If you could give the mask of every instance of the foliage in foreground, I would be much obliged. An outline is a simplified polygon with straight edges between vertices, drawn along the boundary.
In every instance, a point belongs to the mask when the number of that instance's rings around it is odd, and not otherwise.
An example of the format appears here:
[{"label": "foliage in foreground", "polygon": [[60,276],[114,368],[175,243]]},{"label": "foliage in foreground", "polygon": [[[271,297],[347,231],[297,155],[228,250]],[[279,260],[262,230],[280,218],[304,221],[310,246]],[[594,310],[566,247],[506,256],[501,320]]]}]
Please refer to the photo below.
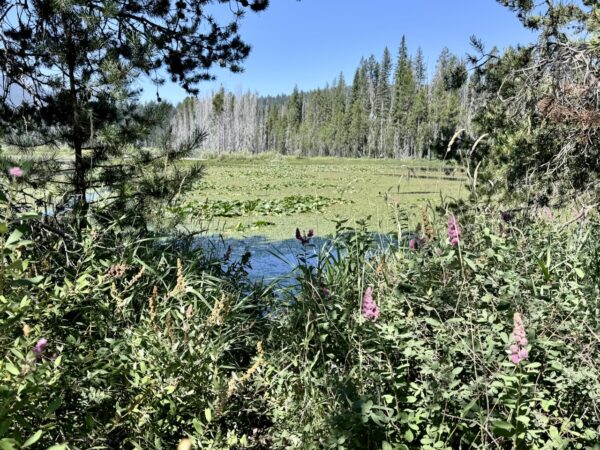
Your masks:
[{"label": "foliage in foreground", "polygon": [[[364,260],[366,233],[346,235],[348,255],[331,264],[320,260],[320,270],[304,270],[301,276],[302,292],[277,327],[275,342],[282,342],[283,352],[269,360],[274,368],[263,376],[270,388],[266,395],[272,408],[277,448],[397,449],[516,448],[593,448],[600,441],[598,319],[600,273],[598,263],[597,222],[570,231],[541,220],[519,224],[505,213],[506,222],[466,213],[457,224],[452,221],[435,233],[425,212],[424,234],[415,236],[404,250]],[[515,313],[523,319],[526,336],[519,337],[518,326]],[[377,311],[368,308],[374,301]]]},{"label": "foliage in foreground", "polygon": [[[312,233],[297,231],[299,267],[295,273],[296,286],[276,298],[244,281],[244,266],[204,260],[201,251],[154,241],[133,243],[129,235],[116,229],[94,231],[82,240],[77,256],[68,264],[54,252],[38,252],[39,242],[26,241],[27,222],[18,216],[2,227],[2,295],[0,299],[0,401],[0,448],[132,448],[173,448],[186,436],[197,448],[314,449],[596,448],[600,437],[599,321],[600,227],[595,218],[575,229],[563,229],[543,219],[497,218],[463,211],[456,222],[424,210],[421,230],[397,250],[375,251],[367,228],[349,229],[340,221],[335,245],[318,250],[311,246]],[[520,357],[516,363],[511,345],[517,345]]]}]

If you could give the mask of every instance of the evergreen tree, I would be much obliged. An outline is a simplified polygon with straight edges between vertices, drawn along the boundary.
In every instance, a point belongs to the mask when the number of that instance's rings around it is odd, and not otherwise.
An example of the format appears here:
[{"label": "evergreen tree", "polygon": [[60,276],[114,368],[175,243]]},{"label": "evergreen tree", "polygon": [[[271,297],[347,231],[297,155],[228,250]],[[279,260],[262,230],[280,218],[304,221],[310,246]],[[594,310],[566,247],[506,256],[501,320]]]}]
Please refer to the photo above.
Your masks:
[{"label": "evergreen tree", "polygon": [[410,113],[414,100],[416,86],[412,63],[409,56],[405,38],[403,35],[400,45],[394,79],[394,93],[392,115],[392,122],[394,126],[394,142],[395,156],[403,155],[407,156],[410,149],[411,142],[410,123]]},{"label": "evergreen tree", "polygon": [[416,94],[411,113],[411,126],[414,131],[414,143],[413,156],[420,157],[431,156],[426,154],[430,144],[428,139],[429,133],[427,123],[429,111],[428,87],[426,78],[427,70],[422,50],[419,46],[414,63],[414,69],[416,85]]},{"label": "evergreen tree", "polygon": [[392,65],[390,53],[387,47],[385,47],[382,59],[380,66],[380,74],[377,93],[377,99],[379,126],[379,152],[383,154],[388,148],[389,131],[391,100],[391,95],[390,78],[392,69]]},{"label": "evergreen tree", "polygon": [[[268,0],[233,1],[234,17],[230,24],[219,24],[205,9],[213,0],[179,1],[129,0],[125,2],[89,0],[0,0],[0,67],[3,127],[6,138],[19,147],[34,148],[51,143],[67,145],[73,152],[73,167],[61,169],[61,174],[69,173],[67,192],[75,201],[81,227],[86,224],[90,200],[89,191],[109,190],[110,195],[101,197],[104,205],[143,211],[145,202],[153,198],[171,195],[202,173],[200,167],[185,169],[172,167],[167,171],[163,162],[189,154],[202,136],[198,132],[187,145],[173,147],[166,139],[160,156],[140,150],[132,154],[130,144],[142,141],[154,118],[139,116],[133,82],[141,75],[151,76],[158,85],[164,80],[158,74],[164,73],[191,93],[196,93],[199,81],[213,79],[210,70],[216,63],[237,73],[250,48],[238,35],[238,19],[246,8],[258,11],[267,8]],[[29,161],[26,180],[39,187],[42,182],[53,182],[56,188],[65,186],[64,179],[46,170],[36,173],[34,161]],[[23,116],[31,117],[36,133],[23,134]],[[21,103],[10,103],[10,97],[17,88],[24,93]]]}]

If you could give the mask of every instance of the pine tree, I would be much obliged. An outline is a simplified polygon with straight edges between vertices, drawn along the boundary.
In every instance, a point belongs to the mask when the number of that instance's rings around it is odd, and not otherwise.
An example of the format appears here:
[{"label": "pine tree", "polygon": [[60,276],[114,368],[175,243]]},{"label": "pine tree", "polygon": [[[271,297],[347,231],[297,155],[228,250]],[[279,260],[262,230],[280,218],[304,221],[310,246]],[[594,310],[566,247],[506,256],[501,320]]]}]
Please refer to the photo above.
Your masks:
[{"label": "pine tree", "polygon": [[419,46],[414,63],[414,69],[417,92],[414,101],[411,113],[411,126],[414,130],[414,151],[413,156],[420,157],[424,157],[426,150],[429,146],[428,135],[429,134],[427,124],[429,103],[428,105],[428,89],[426,76],[427,72],[426,66],[422,49]]},{"label": "pine tree", "polygon": [[[36,172],[34,160],[28,163],[28,176],[23,180],[39,186],[50,181],[57,188],[66,187],[68,201],[74,200],[80,227],[87,223],[90,200],[89,191],[109,191],[100,198],[105,207],[143,211],[147,202],[159,197],[172,198],[173,193],[190,183],[202,173],[201,168],[166,167],[163,163],[187,155],[201,139],[201,133],[195,133],[192,141],[176,148],[166,139],[159,156],[140,149],[132,153],[132,146],[141,141],[155,118],[140,116],[133,84],[140,75],[151,77],[158,85],[165,80],[158,74],[165,74],[191,93],[197,93],[199,82],[213,78],[210,71],[217,64],[238,73],[251,48],[238,35],[238,20],[246,8],[258,11],[267,8],[268,0],[241,0],[232,2],[234,16],[230,24],[219,24],[206,9],[213,0],[197,0],[193,2],[136,0],[106,2],[97,0],[0,0],[0,94],[3,100],[2,119],[6,138],[20,147],[35,148],[51,143],[68,145],[73,154],[73,167],[61,169],[61,174],[70,173],[66,186],[63,178],[47,170]],[[32,117],[35,133],[23,134],[23,115]],[[10,103],[10,95],[17,88],[26,93],[20,103]]]},{"label": "pine tree", "polygon": [[379,153],[385,154],[388,148],[388,139],[391,102],[391,93],[390,78],[392,69],[392,65],[390,53],[387,47],[385,47],[382,59],[380,66],[380,73],[377,94],[377,101],[379,125]]},{"label": "pine tree", "polygon": [[394,156],[407,155],[410,149],[411,141],[411,134],[409,128],[409,124],[410,113],[414,100],[416,86],[412,63],[409,56],[405,37],[403,36],[400,45],[394,79],[394,94],[392,108],[392,121],[394,128],[395,135]]}]

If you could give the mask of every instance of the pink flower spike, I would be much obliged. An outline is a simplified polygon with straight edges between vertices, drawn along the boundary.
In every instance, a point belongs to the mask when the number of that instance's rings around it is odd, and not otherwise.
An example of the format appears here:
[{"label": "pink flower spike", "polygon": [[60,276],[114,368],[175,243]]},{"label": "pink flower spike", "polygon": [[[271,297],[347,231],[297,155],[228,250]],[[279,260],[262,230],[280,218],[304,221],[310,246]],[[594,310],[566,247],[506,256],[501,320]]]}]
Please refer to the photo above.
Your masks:
[{"label": "pink flower spike", "polygon": [[23,170],[19,167],[15,166],[16,167],[11,167],[8,171],[9,175],[16,178],[20,177],[24,174]]},{"label": "pink flower spike", "polygon": [[372,287],[368,287],[365,292],[363,298],[363,315],[366,320],[374,321],[378,319],[380,315],[380,309],[374,301],[372,295],[373,291]]},{"label": "pink flower spike", "polygon": [[456,246],[460,242],[461,232],[461,228],[456,219],[454,215],[450,215],[448,219],[448,235],[450,242],[451,246]]},{"label": "pink flower spike", "polygon": [[523,322],[521,315],[518,312],[514,314],[513,321],[512,343],[509,352],[512,364],[518,365],[522,360],[528,359],[529,355],[526,346],[528,342]]},{"label": "pink flower spike", "polygon": [[48,344],[48,343],[47,339],[43,338],[42,338],[37,341],[37,342],[33,350],[38,356],[42,354],[46,348]]}]

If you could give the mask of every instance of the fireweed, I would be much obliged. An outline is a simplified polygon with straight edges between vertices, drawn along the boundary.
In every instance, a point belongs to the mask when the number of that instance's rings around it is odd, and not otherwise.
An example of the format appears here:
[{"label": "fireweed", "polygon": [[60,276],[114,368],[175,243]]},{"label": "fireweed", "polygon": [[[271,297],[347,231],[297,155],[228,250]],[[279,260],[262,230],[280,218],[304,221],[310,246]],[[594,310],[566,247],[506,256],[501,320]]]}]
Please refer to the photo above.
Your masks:
[{"label": "fireweed", "polygon": [[363,315],[367,321],[368,320],[374,321],[378,319],[380,314],[380,310],[378,306],[374,301],[372,295],[373,291],[372,287],[368,287],[365,292],[363,298]]}]

